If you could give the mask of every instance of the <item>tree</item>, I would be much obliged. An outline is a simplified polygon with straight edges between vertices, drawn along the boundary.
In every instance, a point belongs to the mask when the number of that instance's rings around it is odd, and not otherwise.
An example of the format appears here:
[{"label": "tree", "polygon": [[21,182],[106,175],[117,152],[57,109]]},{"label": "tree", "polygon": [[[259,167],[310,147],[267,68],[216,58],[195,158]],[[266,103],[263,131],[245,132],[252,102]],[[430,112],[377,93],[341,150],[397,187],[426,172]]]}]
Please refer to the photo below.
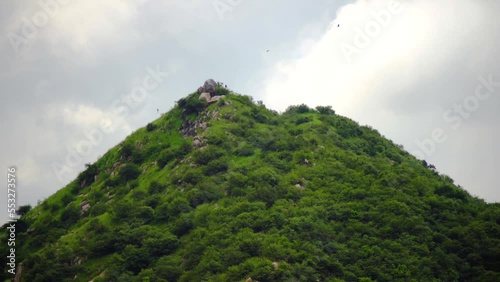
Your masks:
[{"label": "tree", "polygon": [[25,206],[20,206],[18,210],[16,212],[17,215],[22,216],[29,212],[32,208],[31,205],[23,205]]}]

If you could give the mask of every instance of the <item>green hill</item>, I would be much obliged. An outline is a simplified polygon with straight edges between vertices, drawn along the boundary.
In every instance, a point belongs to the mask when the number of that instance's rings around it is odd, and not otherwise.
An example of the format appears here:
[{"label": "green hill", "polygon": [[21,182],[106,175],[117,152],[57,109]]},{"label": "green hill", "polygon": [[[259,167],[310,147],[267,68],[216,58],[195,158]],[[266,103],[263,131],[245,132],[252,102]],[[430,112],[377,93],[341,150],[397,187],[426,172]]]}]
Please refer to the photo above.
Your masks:
[{"label": "green hill", "polygon": [[[219,86],[215,95],[227,95],[210,104],[194,93],[179,101],[171,111],[132,134],[80,174],[75,180],[23,215],[17,224],[16,261],[22,262],[21,281],[311,281],[500,281],[500,205],[486,203],[453,184],[453,180],[428,167],[373,129],[336,114],[330,107],[291,106],[281,115],[248,96],[236,95]],[[8,271],[7,258],[2,255],[3,280],[13,277]],[[5,225],[2,232],[1,254],[8,254]]]}]

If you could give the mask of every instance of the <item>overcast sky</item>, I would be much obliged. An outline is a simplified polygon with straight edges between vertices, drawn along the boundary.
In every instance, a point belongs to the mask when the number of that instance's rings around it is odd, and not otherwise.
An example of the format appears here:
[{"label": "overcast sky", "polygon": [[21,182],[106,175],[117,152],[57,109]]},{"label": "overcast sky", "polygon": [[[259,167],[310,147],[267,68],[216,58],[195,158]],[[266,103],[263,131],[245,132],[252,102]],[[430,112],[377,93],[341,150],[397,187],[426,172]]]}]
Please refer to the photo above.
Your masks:
[{"label": "overcast sky", "polygon": [[[187,1],[121,0],[93,1],[74,0],[4,1],[0,4],[0,84],[2,99],[0,103],[1,167],[17,166],[18,204],[36,204],[73,180],[86,164],[93,162],[134,130],[159,117],[157,110],[167,112],[178,99],[194,91],[209,77],[222,81],[235,91],[262,100],[268,107],[281,111],[291,104],[330,105],[340,114],[372,127],[419,158],[427,160],[472,194],[493,203],[500,201],[495,177],[499,167],[500,151],[496,143],[500,134],[500,54],[500,23],[495,19],[500,3],[494,0],[338,1],[191,0]],[[1,207],[6,207],[7,192],[0,193]]]}]

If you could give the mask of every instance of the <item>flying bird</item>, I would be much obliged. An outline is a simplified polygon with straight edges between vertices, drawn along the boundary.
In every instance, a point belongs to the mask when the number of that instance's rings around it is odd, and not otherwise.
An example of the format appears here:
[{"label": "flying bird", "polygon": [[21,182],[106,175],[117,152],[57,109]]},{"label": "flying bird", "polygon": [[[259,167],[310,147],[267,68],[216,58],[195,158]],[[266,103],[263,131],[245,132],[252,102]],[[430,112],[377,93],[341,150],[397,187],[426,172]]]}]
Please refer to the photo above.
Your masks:
[{"label": "flying bird", "polygon": [[269,52],[269,50],[265,51],[268,52]]},{"label": "flying bird", "polygon": [[336,26],[339,27],[341,25],[339,24]]}]

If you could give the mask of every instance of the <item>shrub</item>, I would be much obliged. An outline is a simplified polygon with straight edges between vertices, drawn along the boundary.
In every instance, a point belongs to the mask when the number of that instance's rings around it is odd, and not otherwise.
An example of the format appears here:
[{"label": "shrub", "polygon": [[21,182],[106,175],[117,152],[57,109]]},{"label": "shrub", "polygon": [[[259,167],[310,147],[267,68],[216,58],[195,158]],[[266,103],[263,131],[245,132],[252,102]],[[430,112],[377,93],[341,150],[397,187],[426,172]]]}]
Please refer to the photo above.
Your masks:
[{"label": "shrub", "polygon": [[103,214],[107,211],[107,206],[105,204],[101,203],[97,203],[91,207],[90,211],[90,215],[94,217]]},{"label": "shrub", "polygon": [[191,143],[184,141],[186,142],[182,142],[179,148],[178,148],[176,156],[179,157],[183,157],[189,153],[192,149],[192,145]]},{"label": "shrub", "polygon": [[270,185],[273,186],[278,184],[279,177],[277,173],[271,168],[267,167],[263,167],[253,171],[250,175],[250,179],[253,183],[254,186],[260,186],[265,183]]},{"label": "shrub", "polygon": [[101,234],[107,232],[108,232],[108,227],[99,220],[100,219],[94,218],[88,223],[87,230],[89,232],[93,232],[96,234]]},{"label": "shrub", "polygon": [[239,156],[250,156],[254,154],[254,150],[253,146],[252,146],[248,144],[244,144],[244,145],[236,149],[236,154]]},{"label": "shrub", "polygon": [[[139,273],[140,271],[148,266],[151,260],[151,255],[146,249],[142,248],[138,248],[132,245],[127,245],[123,252],[123,256],[125,264],[126,269],[131,271],[135,274]],[[120,281],[124,281],[121,278]]]},{"label": "shrub", "polygon": [[134,205],[129,202],[123,201],[122,201],[115,203],[116,204],[112,207],[112,211],[114,215],[115,219],[119,219],[120,220],[129,218],[136,210],[136,205]]},{"label": "shrub", "polygon": [[106,187],[110,186],[108,187],[115,187],[119,185],[120,183],[120,179],[117,177],[112,177],[114,178],[109,178],[104,182],[104,186]]},{"label": "shrub", "polygon": [[215,94],[218,96],[226,95],[224,96],[226,96],[230,94],[230,91],[224,87],[220,86],[217,86],[215,90]]},{"label": "shrub", "polygon": [[148,197],[147,197],[144,202],[144,204],[154,209],[158,206],[161,201],[161,197],[158,195],[153,195]]},{"label": "shrub", "polygon": [[256,122],[261,123],[266,123],[267,119],[268,118],[264,115],[262,110],[260,109],[262,108],[253,108],[251,112],[251,116]]},{"label": "shrub", "polygon": [[61,208],[61,205],[58,203],[54,203],[56,202],[48,204],[48,207],[49,211],[54,212],[55,212]]},{"label": "shrub", "polygon": [[146,127],[146,130],[149,132],[156,130],[157,126],[151,123],[148,123]]},{"label": "shrub", "polygon": [[172,149],[166,149],[161,152],[158,159],[157,164],[160,169],[164,168],[166,164],[167,164],[173,160],[175,159],[176,155],[174,150]]},{"label": "shrub", "polygon": [[94,177],[97,173],[98,175],[98,168],[96,164],[95,163],[93,164],[85,164],[86,169],[82,172],[79,175],[77,179],[78,181],[77,189],[78,191],[79,187],[78,185],[85,182],[86,185],[88,185],[94,182]]},{"label": "shrub", "polygon": [[182,180],[184,182],[195,185],[203,180],[204,176],[200,169],[190,169],[183,175]]},{"label": "shrub", "polygon": [[146,199],[146,192],[140,189],[134,189],[132,192],[132,197],[135,201],[139,201],[144,199],[145,197]]},{"label": "shrub", "polygon": [[144,155],[141,151],[137,150],[135,150],[132,154],[132,162],[137,163],[135,164],[140,164],[145,160],[145,156]]},{"label": "shrub", "polygon": [[231,188],[236,187],[244,187],[247,185],[248,177],[238,172],[231,172],[228,177],[228,183]]},{"label": "shrub", "polygon": [[163,192],[165,190],[165,186],[164,186],[159,183],[155,181],[151,182],[148,189],[148,193],[151,194],[155,194]]},{"label": "shrub", "polygon": [[140,170],[138,166],[134,164],[127,164],[120,169],[120,174],[125,181],[136,179],[141,173]]},{"label": "shrub", "polygon": [[208,163],[204,169],[205,174],[210,175],[212,175],[217,174],[217,173],[226,171],[228,168],[228,162],[226,158],[219,158],[221,159],[214,160]]},{"label": "shrub", "polygon": [[135,149],[134,145],[130,142],[127,142],[123,144],[120,150],[122,156],[126,158],[131,157],[133,153],[135,150]]},{"label": "shrub", "polygon": [[62,204],[65,206],[67,205],[75,199],[73,198],[75,198],[73,194],[67,193],[63,195],[61,199]]},{"label": "shrub", "polygon": [[178,196],[177,195],[170,203],[166,204],[166,209],[169,217],[174,217],[182,213],[188,212],[191,208],[190,209],[189,202],[184,197]]},{"label": "shrub", "polygon": [[458,188],[454,187],[451,185],[446,184],[444,185],[439,186],[435,189],[435,193],[438,195],[446,197],[451,198],[462,200],[466,199],[467,198],[467,194],[463,191]]},{"label": "shrub", "polygon": [[308,113],[312,111],[313,110],[306,105],[304,104],[300,104],[302,105],[294,106],[290,106],[286,109],[285,113],[295,113],[299,114]]},{"label": "shrub", "polygon": [[148,222],[154,219],[154,211],[151,207],[147,206],[142,206],[137,209],[137,217],[146,221],[147,222]]},{"label": "shrub", "polygon": [[211,185],[207,185],[199,189],[195,189],[191,190],[188,194],[188,197],[191,207],[195,208],[199,205],[206,203],[211,203],[209,202],[215,201],[221,198],[222,197],[221,193],[217,189],[217,188]]},{"label": "shrub", "polygon": [[157,261],[155,268],[156,272],[157,272],[158,276],[163,277],[168,281],[178,281],[179,277],[182,275],[183,271],[181,265],[181,260],[180,256],[164,256]]},{"label": "shrub", "polygon": [[220,134],[216,132],[211,132],[206,136],[207,142],[210,145],[214,145],[219,146],[223,144],[226,141],[227,137],[222,134]]},{"label": "shrub", "polygon": [[299,114],[306,113],[310,112],[311,110],[307,105],[303,104],[302,104],[298,106],[297,106],[296,110]]},{"label": "shrub", "polygon": [[104,201],[106,200],[104,191],[102,190],[93,190],[90,194],[90,198],[92,201],[93,202],[99,202]]},{"label": "shrub", "polygon": [[318,112],[319,113],[323,115],[335,115],[335,111],[333,110],[331,106],[317,106],[316,109]]},{"label": "shrub", "polygon": [[80,212],[77,206],[73,205],[68,205],[64,210],[61,215],[61,221],[68,225],[70,225],[76,222],[79,218]]},{"label": "shrub", "polygon": [[22,216],[29,212],[32,208],[31,205],[23,205],[25,206],[20,206],[18,210],[16,212],[17,215]]},{"label": "shrub", "polygon": [[193,154],[193,158],[196,163],[201,165],[205,165],[209,163],[211,161],[219,158],[225,154],[225,153],[226,152],[221,149],[214,146],[209,146],[202,150],[198,150]]},{"label": "shrub", "polygon": [[298,125],[312,121],[312,118],[307,116],[302,116],[300,117],[296,120],[295,124]]},{"label": "shrub", "polygon": [[144,157],[150,159],[156,159],[158,155],[161,151],[170,147],[170,143],[166,143],[161,145],[159,144],[153,144],[145,148],[145,150]]},{"label": "shrub", "polygon": [[197,113],[204,109],[206,107],[206,103],[204,100],[200,99],[197,98],[199,97],[193,96],[191,97],[190,97],[185,101],[185,105],[184,107],[186,111],[185,114],[188,115],[192,113]]}]

